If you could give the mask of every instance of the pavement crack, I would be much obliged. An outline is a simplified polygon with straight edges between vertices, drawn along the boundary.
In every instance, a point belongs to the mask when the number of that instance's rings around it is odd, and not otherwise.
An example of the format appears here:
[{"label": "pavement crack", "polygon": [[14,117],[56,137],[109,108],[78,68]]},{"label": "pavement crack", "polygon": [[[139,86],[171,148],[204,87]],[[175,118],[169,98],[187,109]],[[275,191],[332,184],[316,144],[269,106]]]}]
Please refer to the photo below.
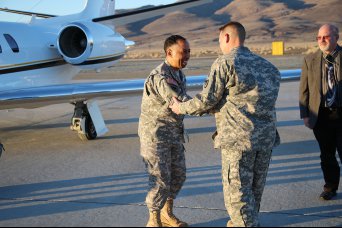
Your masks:
[{"label": "pavement crack", "polygon": [[[0,201],[12,201],[31,202],[35,202],[56,203],[67,203],[86,204],[90,204],[111,205],[129,206],[142,207],[146,207],[146,204],[142,203],[126,203],[104,202],[89,201],[81,200],[83,201],[77,200],[46,200],[42,199],[24,198],[26,199],[20,198],[1,198],[0,196]],[[342,216],[317,215],[313,214],[298,213],[284,212],[279,211],[275,212],[267,211],[260,211],[260,213],[265,214],[277,215],[298,216],[310,217],[325,218],[342,218]],[[199,207],[180,206],[176,206],[174,207],[180,209],[197,210],[218,211],[222,212],[226,212],[226,210],[221,208]]]},{"label": "pavement crack", "polygon": [[[310,214],[300,213],[282,212],[261,211],[260,211],[260,213],[267,214],[280,215],[297,216],[313,217],[324,218],[342,218],[342,216],[338,216],[320,215]],[[217,208],[201,207],[194,207],[180,206],[176,206],[176,208],[185,209],[196,210],[200,210],[217,211],[226,212],[226,209]]]}]

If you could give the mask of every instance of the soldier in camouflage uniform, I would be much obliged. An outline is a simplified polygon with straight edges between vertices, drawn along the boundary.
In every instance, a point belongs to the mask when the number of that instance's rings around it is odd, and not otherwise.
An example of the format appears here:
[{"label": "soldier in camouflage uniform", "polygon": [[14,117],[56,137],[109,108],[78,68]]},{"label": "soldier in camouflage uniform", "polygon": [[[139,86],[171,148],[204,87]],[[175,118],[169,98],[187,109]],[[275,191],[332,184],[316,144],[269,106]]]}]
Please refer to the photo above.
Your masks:
[{"label": "soldier in camouflage uniform", "polygon": [[169,106],[173,96],[182,101],[191,99],[186,92],[186,78],[181,69],[186,66],[190,56],[190,46],[186,39],[178,35],[174,35],[165,40],[164,48],[166,55],[166,59],[161,65],[154,69],[146,80],[143,94],[139,124],[139,134],[141,146],[141,155],[143,158],[149,174],[149,184],[150,188],[146,198],[147,206],[150,212],[150,218],[147,225],[149,227],[172,226],[181,227],[188,225],[175,217],[172,211],[173,205],[173,201],[181,189],[186,178],[185,151],[183,144],[184,142],[184,127],[183,123],[184,115],[177,115],[170,110]]},{"label": "soldier in camouflage uniform", "polygon": [[174,104],[170,106],[176,114],[201,115],[208,113],[215,114],[217,130],[213,137],[215,148],[220,148],[222,152],[222,168],[223,188],[226,207],[231,219],[226,226],[245,227],[259,226],[258,217],[261,199],[266,180],[272,149],[280,143],[280,139],[276,129],[276,118],[275,105],[278,95],[280,83],[280,74],[276,67],[264,59],[254,54],[247,48],[243,46],[246,34],[244,27],[239,22],[231,22],[220,28],[220,46],[224,54],[216,60],[212,66],[211,71],[204,85],[203,91],[190,101],[182,103],[174,98]]}]

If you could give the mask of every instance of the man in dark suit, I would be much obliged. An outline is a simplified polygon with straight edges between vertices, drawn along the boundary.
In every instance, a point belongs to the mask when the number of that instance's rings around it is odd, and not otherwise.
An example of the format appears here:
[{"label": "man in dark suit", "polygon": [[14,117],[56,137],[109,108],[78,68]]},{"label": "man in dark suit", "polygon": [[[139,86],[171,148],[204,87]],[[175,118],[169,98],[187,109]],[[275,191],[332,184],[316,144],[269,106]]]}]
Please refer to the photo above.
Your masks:
[{"label": "man in dark suit", "polygon": [[304,125],[313,130],[314,134],[319,144],[321,152],[321,166],[323,173],[325,182],[324,189],[319,198],[325,200],[330,200],[335,196],[338,189],[340,178],[340,168],[336,156],[336,149],[342,162],[342,71],[342,48],[338,45],[339,31],[337,27],[330,24],[325,24],[319,30],[317,40],[320,50],[305,57],[302,69],[302,75],[300,85],[300,93],[299,97],[301,118],[304,119]]}]

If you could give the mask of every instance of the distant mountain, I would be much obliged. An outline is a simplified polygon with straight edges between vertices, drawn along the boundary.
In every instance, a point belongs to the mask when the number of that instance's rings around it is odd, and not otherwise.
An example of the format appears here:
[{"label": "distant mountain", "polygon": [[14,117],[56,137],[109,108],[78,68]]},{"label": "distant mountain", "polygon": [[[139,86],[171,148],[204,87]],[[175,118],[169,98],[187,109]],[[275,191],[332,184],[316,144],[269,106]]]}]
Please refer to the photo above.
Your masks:
[{"label": "distant mountain", "polygon": [[214,0],[213,3],[191,8],[183,12],[177,12],[131,24],[118,28],[118,31],[130,39],[136,41],[137,45],[136,48],[147,48],[149,49],[160,48],[167,36],[171,34],[181,34],[188,38],[195,46],[208,47],[217,46],[218,38],[218,30],[220,26],[232,20],[241,22],[246,27],[247,33],[247,43],[259,44],[276,40],[282,40],[288,42],[313,42],[319,27],[325,23],[333,23],[338,26],[342,26],[342,0]]}]

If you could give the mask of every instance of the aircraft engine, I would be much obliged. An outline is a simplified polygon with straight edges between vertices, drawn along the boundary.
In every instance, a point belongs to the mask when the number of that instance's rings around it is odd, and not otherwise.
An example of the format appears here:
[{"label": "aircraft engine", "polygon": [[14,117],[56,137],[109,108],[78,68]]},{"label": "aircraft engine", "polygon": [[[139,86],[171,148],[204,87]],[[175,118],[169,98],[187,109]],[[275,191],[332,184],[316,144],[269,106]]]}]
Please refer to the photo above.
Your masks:
[{"label": "aircraft engine", "polygon": [[58,49],[59,53],[63,56],[64,60],[69,63],[75,65],[80,64],[87,60],[91,54],[94,44],[92,36],[88,28],[82,24],[78,23],[74,23],[68,25],[62,29],[58,37],[57,42]]}]

